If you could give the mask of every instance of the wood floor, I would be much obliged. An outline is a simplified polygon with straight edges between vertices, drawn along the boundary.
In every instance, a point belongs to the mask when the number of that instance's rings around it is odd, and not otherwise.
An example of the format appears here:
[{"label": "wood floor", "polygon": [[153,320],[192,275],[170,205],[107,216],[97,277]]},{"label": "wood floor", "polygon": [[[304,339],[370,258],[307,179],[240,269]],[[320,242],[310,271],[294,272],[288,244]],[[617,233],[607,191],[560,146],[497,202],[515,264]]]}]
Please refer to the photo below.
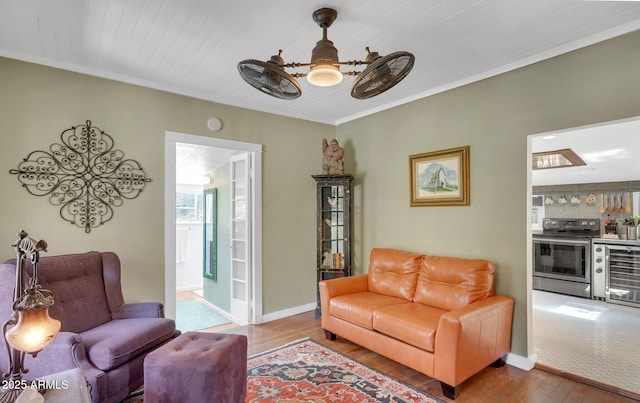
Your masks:
[{"label": "wood floor", "polygon": [[[609,403],[636,402],[637,400],[614,394],[604,390],[539,369],[526,371],[506,365],[501,368],[488,367],[463,383],[456,403],[479,402],[530,402],[551,403],[560,402]],[[451,401],[442,394],[439,382],[422,374],[365,349],[340,337],[334,342],[326,340],[320,325],[320,319],[315,319],[313,311],[259,325],[242,326],[224,330],[221,332],[241,334],[248,336],[248,354],[252,355],[307,337],[347,355],[352,358],[439,398],[445,401]]]}]

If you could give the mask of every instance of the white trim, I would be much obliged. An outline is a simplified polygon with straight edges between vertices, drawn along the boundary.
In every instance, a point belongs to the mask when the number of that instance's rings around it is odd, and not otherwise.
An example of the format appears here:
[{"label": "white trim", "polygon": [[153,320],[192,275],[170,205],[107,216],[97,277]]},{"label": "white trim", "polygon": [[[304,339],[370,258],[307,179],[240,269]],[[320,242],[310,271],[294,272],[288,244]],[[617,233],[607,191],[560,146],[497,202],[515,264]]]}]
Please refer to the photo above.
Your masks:
[{"label": "white trim", "polygon": [[[165,262],[164,266],[165,288],[165,294],[164,303],[166,316],[175,319],[175,295],[176,291],[175,250],[175,208],[176,174],[175,170],[176,162],[176,143],[186,143],[249,152],[253,159],[255,180],[252,181],[253,191],[253,216],[252,225],[253,263],[252,267],[253,291],[250,323],[255,324],[263,323],[262,310],[262,162],[262,145],[212,137],[192,135],[178,132],[165,131]],[[174,245],[170,247],[166,245]]]},{"label": "white trim", "polygon": [[526,211],[525,217],[526,239],[526,247],[525,251],[526,257],[526,266],[525,270],[526,276],[526,283],[525,298],[526,304],[525,308],[526,314],[526,353],[535,357],[533,340],[534,336],[533,327],[533,302],[532,297],[533,283],[532,279],[533,275],[533,261],[532,232],[531,213],[533,208],[532,201],[532,142],[533,136],[529,135],[526,139],[527,154],[526,157]]},{"label": "white trim", "polygon": [[199,302],[205,305],[210,309],[214,311],[220,315],[232,321],[233,322],[238,323],[238,321],[231,315],[227,312],[212,304],[204,299],[203,299]]},{"label": "white trim", "polygon": [[527,358],[513,353],[508,353],[505,360],[507,364],[518,368],[527,371],[529,371],[534,368],[535,364],[537,360],[537,354],[533,354],[533,355]]},{"label": "white trim", "polygon": [[249,143],[226,139],[203,136],[187,134],[178,132],[166,131],[165,136],[166,140],[170,140],[174,142],[187,143],[219,148],[245,151],[250,152],[262,153],[262,144]]},{"label": "white trim", "polygon": [[255,324],[259,324],[263,322],[262,288],[262,192],[262,146],[258,152],[254,152],[250,154],[251,159],[252,179],[252,192],[253,199],[251,216],[252,214],[252,260],[254,269],[251,274],[253,276],[252,287],[253,287],[251,295],[254,298],[250,306],[251,311],[250,316],[251,323]]},{"label": "white trim", "polygon": [[[610,126],[638,121],[640,120],[640,116],[633,116],[633,117],[618,119],[590,124],[579,126],[537,133],[529,134],[528,137],[532,138],[536,137],[540,137],[552,135],[558,135],[564,133],[568,133],[602,127]],[[527,166],[531,167],[533,165],[531,163]],[[527,152],[531,153],[532,149]]]},{"label": "white trim", "polygon": [[317,305],[316,301],[311,303],[278,311],[272,313],[266,314],[262,317],[264,323],[280,319],[299,314],[315,310]]},{"label": "white trim", "polygon": [[192,284],[194,285],[189,285],[181,287],[176,287],[176,291],[178,292],[182,292],[193,291],[198,289],[202,289],[202,285],[200,284]]},{"label": "white trim", "polygon": [[[168,134],[165,138],[165,217],[164,255],[165,259],[164,268],[165,292],[164,299],[164,312],[166,317],[176,319],[176,302],[175,298],[176,288],[176,240],[175,217],[176,169],[176,141],[170,140]],[[173,247],[168,247],[168,245],[173,245]]]}]

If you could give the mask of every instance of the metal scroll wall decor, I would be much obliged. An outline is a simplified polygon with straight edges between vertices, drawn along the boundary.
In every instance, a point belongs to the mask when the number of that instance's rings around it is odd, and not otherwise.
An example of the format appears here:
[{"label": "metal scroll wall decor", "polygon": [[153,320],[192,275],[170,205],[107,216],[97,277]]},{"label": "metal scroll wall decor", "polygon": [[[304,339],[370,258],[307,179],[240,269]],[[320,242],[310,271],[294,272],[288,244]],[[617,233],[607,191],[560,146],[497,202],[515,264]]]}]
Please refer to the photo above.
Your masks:
[{"label": "metal scroll wall decor", "polygon": [[134,199],[140,194],[147,183],[151,181],[138,161],[125,159],[122,151],[114,149],[114,139],[87,120],[84,125],[73,126],[61,133],[61,144],[55,143],[49,147],[50,152],[44,151],[33,151],[19,164],[18,169],[9,170],[11,174],[15,174],[22,185],[30,194],[37,196],[48,196],[52,205],[60,206],[60,217],[66,221],[84,229],[86,233],[112,219],[114,213],[113,208],[121,206],[125,199]]}]

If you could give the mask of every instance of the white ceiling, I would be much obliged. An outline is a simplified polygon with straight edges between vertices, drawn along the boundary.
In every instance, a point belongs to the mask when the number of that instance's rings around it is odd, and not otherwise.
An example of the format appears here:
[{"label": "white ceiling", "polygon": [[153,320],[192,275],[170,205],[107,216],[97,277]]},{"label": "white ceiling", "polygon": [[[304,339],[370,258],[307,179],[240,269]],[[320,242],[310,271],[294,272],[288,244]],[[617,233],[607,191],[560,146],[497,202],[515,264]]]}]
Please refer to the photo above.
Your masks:
[{"label": "white ceiling", "polygon": [[531,137],[531,152],[542,152],[570,148],[585,161],[586,165],[573,167],[537,170],[532,171],[532,186],[590,183],[601,183],[623,181],[640,181],[640,118],[635,118],[550,133],[536,135]]},{"label": "white ceiling", "polygon": [[211,174],[217,168],[230,161],[231,156],[236,155],[241,153],[241,151],[229,149],[212,147],[193,144],[176,143],[176,182],[182,184],[188,184],[201,185],[203,177]]},{"label": "white ceiling", "polygon": [[[0,55],[163,90],[221,103],[331,124],[337,124],[526,65],[629,32],[640,29],[640,3],[631,1],[524,0],[478,0],[474,1],[408,0],[392,2],[380,0],[266,1],[238,0],[0,0]],[[366,45],[383,55],[402,50],[416,54],[415,66],[407,78],[388,92],[367,100],[357,100],[350,97],[351,76],[333,88],[311,87],[304,78],[299,79],[304,92],[300,98],[290,101],[273,98],[259,92],[245,83],[237,73],[237,63],[244,59],[267,60],[281,48],[286,62],[308,63],[315,43],[322,38],[322,31],[311,18],[314,9],[327,6],[335,8],[339,15],[327,34],[338,48],[341,61],[364,59]]]}]

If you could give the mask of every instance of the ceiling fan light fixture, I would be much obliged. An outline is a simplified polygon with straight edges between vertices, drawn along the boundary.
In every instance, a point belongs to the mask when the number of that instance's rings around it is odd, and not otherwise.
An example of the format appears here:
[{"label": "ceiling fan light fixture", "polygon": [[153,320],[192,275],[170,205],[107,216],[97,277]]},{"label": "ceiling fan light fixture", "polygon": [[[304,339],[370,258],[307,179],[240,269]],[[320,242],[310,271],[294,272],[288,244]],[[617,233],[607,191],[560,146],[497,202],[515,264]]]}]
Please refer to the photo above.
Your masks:
[{"label": "ceiling fan light fixture", "polygon": [[[283,99],[295,99],[301,95],[301,88],[295,79],[299,77],[306,77],[308,82],[314,86],[327,87],[334,86],[342,82],[344,75],[357,76],[352,88],[351,95],[357,99],[366,99],[383,93],[401,81],[409,72],[413,66],[414,56],[410,53],[402,51],[393,53],[384,57],[380,56],[377,52],[370,52],[367,47],[368,54],[365,61],[354,60],[347,62],[339,62],[338,51],[332,42],[327,37],[327,31],[337,17],[337,11],[330,8],[320,8],[313,13],[313,20],[323,29],[323,36],[313,49],[310,63],[301,63],[293,62],[285,64],[280,55],[282,51],[267,62],[263,62],[255,60],[246,60],[239,63],[238,69],[243,79],[255,88],[266,94]],[[354,71],[343,73],[339,70],[341,65],[357,66],[363,64],[368,66],[361,72]],[[295,72],[291,74],[285,72],[285,68],[300,68],[309,67],[309,73]]]},{"label": "ceiling fan light fixture", "polygon": [[313,85],[323,87],[333,86],[338,84],[342,81],[343,76],[339,69],[339,64],[338,51],[332,42],[326,38],[326,27],[327,22],[322,22],[323,26],[324,36],[322,40],[318,41],[312,51],[310,67],[310,71],[306,77],[308,82]]},{"label": "ceiling fan light fixture", "polygon": [[310,72],[307,74],[306,78],[309,83],[315,86],[326,87],[334,86],[340,83],[343,79],[343,75],[336,66],[329,64],[320,64],[311,68]]}]

